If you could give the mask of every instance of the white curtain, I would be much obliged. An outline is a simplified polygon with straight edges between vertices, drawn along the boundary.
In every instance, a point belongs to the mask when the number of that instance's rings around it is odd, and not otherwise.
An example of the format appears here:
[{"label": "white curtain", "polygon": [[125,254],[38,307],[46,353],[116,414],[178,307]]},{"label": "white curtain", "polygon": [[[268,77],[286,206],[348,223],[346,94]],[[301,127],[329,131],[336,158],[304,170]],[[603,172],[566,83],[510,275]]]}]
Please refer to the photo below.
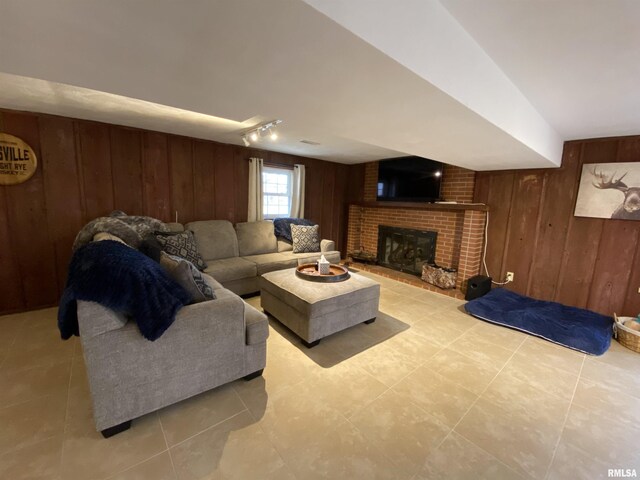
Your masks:
[{"label": "white curtain", "polygon": [[263,185],[262,181],[263,159],[257,158],[250,158],[249,177],[249,181],[248,216],[248,222],[263,220]]},{"label": "white curtain", "polygon": [[295,164],[293,172],[292,197],[291,213],[290,216],[294,218],[304,218],[305,187],[305,166],[301,164]]}]

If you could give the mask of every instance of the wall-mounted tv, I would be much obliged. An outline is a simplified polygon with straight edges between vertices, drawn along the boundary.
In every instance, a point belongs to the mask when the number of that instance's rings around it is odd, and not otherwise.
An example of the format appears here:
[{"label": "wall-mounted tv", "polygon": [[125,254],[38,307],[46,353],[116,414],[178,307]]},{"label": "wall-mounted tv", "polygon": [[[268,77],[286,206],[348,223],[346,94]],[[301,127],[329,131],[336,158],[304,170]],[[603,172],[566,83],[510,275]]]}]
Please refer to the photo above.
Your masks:
[{"label": "wall-mounted tv", "polygon": [[430,202],[434,202],[440,200],[440,189],[443,167],[442,163],[420,157],[412,156],[379,161],[377,189],[377,201]]}]

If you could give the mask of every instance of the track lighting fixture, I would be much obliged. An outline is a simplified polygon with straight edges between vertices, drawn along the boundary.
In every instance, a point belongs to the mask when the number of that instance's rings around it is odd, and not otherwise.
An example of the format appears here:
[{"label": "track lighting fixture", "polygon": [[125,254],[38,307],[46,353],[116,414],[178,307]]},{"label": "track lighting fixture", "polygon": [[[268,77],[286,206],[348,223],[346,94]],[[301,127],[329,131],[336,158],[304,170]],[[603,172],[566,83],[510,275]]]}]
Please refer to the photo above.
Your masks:
[{"label": "track lighting fixture", "polygon": [[251,142],[257,142],[260,138],[264,136],[269,136],[270,140],[275,141],[278,139],[278,135],[275,130],[276,126],[283,122],[281,120],[275,120],[260,125],[246,132],[242,136],[242,140],[245,146],[248,147],[251,145]]}]

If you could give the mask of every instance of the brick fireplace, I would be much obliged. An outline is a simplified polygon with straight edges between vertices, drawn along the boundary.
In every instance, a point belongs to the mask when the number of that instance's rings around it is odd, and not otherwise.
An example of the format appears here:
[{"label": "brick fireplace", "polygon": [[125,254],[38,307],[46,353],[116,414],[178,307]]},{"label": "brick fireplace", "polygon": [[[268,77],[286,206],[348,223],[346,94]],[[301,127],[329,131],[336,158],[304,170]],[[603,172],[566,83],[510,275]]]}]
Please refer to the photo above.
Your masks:
[{"label": "brick fireplace", "polygon": [[486,207],[462,204],[472,202],[475,176],[475,172],[457,167],[445,166],[441,190],[444,200],[460,202],[456,204],[397,204],[390,202],[376,202],[377,161],[365,165],[364,201],[349,207],[347,252],[362,250],[377,256],[378,252],[378,232],[380,226],[388,226],[425,231],[437,232],[435,262],[441,266],[458,269],[456,290],[442,290],[417,280],[418,283],[399,272],[385,268],[375,267],[386,276],[418,284],[425,288],[453,296],[461,297],[465,281],[470,277],[480,273]]},{"label": "brick fireplace", "polygon": [[423,262],[433,263],[435,258],[435,252],[437,232],[416,230],[383,225],[379,225],[378,230],[377,260],[379,265],[385,266],[400,271],[421,275],[422,266]]}]

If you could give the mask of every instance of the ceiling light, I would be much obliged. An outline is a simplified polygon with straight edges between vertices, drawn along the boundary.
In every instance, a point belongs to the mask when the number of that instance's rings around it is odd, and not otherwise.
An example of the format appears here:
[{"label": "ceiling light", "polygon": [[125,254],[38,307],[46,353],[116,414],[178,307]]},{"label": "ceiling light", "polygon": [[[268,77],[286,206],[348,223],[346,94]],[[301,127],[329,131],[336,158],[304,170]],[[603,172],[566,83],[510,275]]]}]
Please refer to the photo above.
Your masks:
[{"label": "ceiling light", "polygon": [[441,172],[440,171],[436,171],[434,174],[435,177],[439,177],[441,176]]},{"label": "ceiling light", "polygon": [[250,130],[243,133],[241,137],[244,144],[248,148],[251,144],[251,142],[256,142],[262,137],[268,136],[272,141],[276,141],[279,137],[275,130],[276,126],[282,123],[282,120],[277,119],[260,125]]}]

